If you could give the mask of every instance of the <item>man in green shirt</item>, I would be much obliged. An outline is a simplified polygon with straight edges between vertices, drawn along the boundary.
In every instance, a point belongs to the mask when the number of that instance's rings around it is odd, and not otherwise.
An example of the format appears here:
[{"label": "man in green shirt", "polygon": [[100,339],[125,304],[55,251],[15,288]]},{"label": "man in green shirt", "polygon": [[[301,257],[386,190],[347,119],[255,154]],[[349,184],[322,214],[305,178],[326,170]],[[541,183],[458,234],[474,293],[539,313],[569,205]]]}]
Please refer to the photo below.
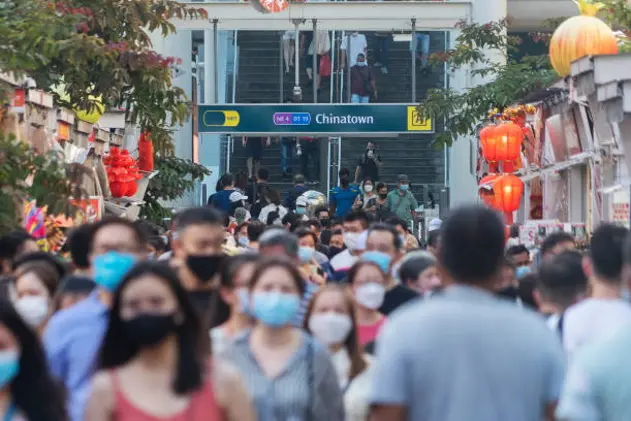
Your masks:
[{"label": "man in green shirt", "polygon": [[398,182],[397,189],[390,192],[387,197],[389,211],[405,221],[409,225],[416,217],[415,211],[418,206],[417,200],[409,189],[409,181],[408,176],[404,174],[400,174],[398,177]]}]

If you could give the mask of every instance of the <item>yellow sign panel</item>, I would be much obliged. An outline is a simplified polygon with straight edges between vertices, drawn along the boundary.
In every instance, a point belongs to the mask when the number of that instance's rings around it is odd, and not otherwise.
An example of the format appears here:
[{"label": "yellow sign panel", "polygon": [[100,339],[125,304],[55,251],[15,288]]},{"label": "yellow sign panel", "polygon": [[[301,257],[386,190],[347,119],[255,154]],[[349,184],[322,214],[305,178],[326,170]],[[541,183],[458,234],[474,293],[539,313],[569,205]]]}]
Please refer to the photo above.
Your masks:
[{"label": "yellow sign panel", "polygon": [[407,130],[412,131],[433,132],[433,123],[431,118],[423,119],[419,113],[416,106],[407,106]]},{"label": "yellow sign panel", "polygon": [[233,110],[210,110],[203,113],[203,123],[205,126],[216,127],[235,127],[239,125],[240,121],[240,116],[238,112]]}]

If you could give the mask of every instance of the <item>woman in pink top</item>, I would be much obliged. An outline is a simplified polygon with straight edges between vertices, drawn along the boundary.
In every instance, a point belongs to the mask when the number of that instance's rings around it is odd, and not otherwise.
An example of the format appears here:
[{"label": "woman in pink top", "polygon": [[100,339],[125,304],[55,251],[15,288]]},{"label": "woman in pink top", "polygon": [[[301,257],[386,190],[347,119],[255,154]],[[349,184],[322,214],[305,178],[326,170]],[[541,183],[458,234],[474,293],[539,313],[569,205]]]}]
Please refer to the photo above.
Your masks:
[{"label": "woman in pink top", "polygon": [[90,421],[254,421],[253,409],[236,370],[224,363],[210,364],[208,333],[202,329],[199,319],[174,271],[165,264],[158,262],[144,262],[138,264],[128,273],[115,294],[100,357],[100,371],[93,380],[92,391],[84,419]]},{"label": "woman in pink top", "polygon": [[386,289],[387,279],[386,275],[377,264],[367,261],[359,261],[348,271],[348,279],[353,295],[356,306],[356,313],[358,328],[359,341],[362,346],[374,341],[386,319],[378,310],[382,304],[384,300]]}]

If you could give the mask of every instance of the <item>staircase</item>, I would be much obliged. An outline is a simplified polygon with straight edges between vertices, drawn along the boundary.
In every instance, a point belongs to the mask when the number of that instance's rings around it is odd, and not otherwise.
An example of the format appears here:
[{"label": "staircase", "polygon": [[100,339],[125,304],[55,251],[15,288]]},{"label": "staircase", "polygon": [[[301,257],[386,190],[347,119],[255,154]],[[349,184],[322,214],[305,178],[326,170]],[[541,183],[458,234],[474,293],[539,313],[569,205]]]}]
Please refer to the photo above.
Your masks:
[{"label": "staircase", "polygon": [[[403,134],[397,138],[357,137],[342,139],[342,166],[354,171],[360,156],[365,152],[366,145],[369,140],[378,143],[383,164],[380,173],[381,180],[387,183],[390,188],[396,184],[397,175],[403,173],[408,175],[411,183],[411,189],[420,204],[423,199],[423,191],[426,187],[437,203],[439,196],[438,192],[444,183],[444,150],[436,150],[432,145],[434,134]],[[412,83],[410,42],[390,42],[388,73],[384,75],[378,68],[374,68],[380,103],[412,103],[411,87]],[[440,69],[421,71],[419,61],[417,60],[416,94],[417,102],[425,98],[428,89],[444,86],[444,72]],[[432,32],[430,38],[430,54],[444,49],[446,35],[442,32]],[[374,33],[365,33],[368,43],[368,62],[373,65],[378,40]],[[434,121],[436,132],[442,128]]]},{"label": "staircase", "polygon": [[[444,152],[435,150],[432,146],[433,134],[406,135],[395,138],[344,138],[342,144],[342,167],[348,167],[353,174],[359,157],[363,153],[368,140],[374,140],[380,147],[383,164],[381,171],[381,180],[393,186],[399,173],[405,173],[410,177],[413,193],[421,203],[423,196],[423,185],[428,186],[438,200],[438,192],[444,181]],[[238,37],[239,57],[236,93],[236,103],[279,103],[292,96],[294,81],[293,69],[283,75],[283,93],[280,89],[281,83],[280,71],[283,67],[281,55],[280,33],[261,31],[239,31]],[[374,68],[380,103],[410,103],[412,98],[409,42],[390,42],[388,74],[382,74],[379,68]],[[291,180],[283,180],[280,164],[280,145],[273,141],[271,146],[264,149],[261,166],[270,171],[270,184],[281,193],[291,187]],[[444,85],[444,72],[434,69],[429,72],[421,72],[420,64],[417,60],[417,100],[424,98],[428,89]],[[234,138],[234,151],[231,158],[231,172],[246,171],[246,155],[240,138]],[[304,103],[313,102],[312,88],[306,84],[307,78],[304,63],[300,62],[300,77]],[[430,53],[444,50],[445,36],[444,32],[433,32],[430,39]],[[330,103],[330,80],[323,80],[317,102]],[[369,44],[368,63],[373,64],[377,40],[374,33],[365,33]],[[294,155],[294,173],[299,172],[299,163]],[[334,98],[339,98],[339,92],[334,92]]]}]

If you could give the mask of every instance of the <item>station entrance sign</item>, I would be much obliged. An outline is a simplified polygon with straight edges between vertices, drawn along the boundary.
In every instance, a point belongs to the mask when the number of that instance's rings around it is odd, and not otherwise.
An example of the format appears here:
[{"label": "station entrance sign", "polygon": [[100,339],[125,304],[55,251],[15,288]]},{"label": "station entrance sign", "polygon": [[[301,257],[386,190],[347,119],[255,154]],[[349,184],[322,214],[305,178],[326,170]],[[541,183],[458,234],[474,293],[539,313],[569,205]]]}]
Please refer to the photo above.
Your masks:
[{"label": "station entrance sign", "polygon": [[432,119],[422,119],[417,109],[417,105],[408,104],[239,104],[225,104],[221,105],[199,105],[198,127],[199,133],[280,135],[284,134],[347,135],[370,133],[390,134],[409,133],[434,133],[434,128]]}]

